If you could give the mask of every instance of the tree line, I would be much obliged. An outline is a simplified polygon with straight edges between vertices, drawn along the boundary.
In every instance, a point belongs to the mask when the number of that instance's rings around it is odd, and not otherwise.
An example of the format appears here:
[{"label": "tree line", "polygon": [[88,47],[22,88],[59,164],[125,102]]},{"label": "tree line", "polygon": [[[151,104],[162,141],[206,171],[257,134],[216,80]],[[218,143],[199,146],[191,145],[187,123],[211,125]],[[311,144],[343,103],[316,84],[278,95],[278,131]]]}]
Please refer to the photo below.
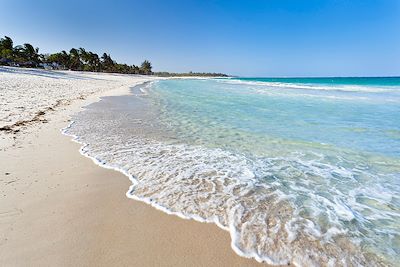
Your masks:
[{"label": "tree line", "polygon": [[188,77],[192,76],[203,77],[229,77],[227,74],[221,73],[200,72],[193,72],[191,71],[187,73],[179,73],[161,72],[154,72],[154,75],[162,77]]},{"label": "tree line", "polygon": [[195,72],[181,73],[159,72],[152,72],[152,66],[151,62],[147,60],[143,61],[140,66],[123,64],[118,63],[111,58],[110,54],[104,53],[100,56],[90,51],[87,51],[83,48],[73,48],[68,51],[63,51],[51,54],[43,54],[39,53],[39,48],[34,48],[31,44],[27,43],[15,46],[13,41],[10,37],[6,36],[0,39],[0,65],[17,66],[22,67],[45,68],[67,70],[102,72],[133,74],[155,75],[165,77],[190,76],[213,77],[227,77],[228,75],[221,73]]},{"label": "tree line", "polygon": [[132,74],[142,74],[146,75],[153,74],[151,61],[145,60],[140,66],[123,64],[118,63],[111,58],[110,54],[105,53],[101,56],[90,51],[87,51],[83,48],[72,48],[69,52],[63,51],[51,54],[39,54],[39,48],[34,48],[31,44],[27,43],[20,45],[14,46],[13,40],[10,37],[6,36],[0,39],[0,65],[4,65],[26,67],[60,69],[65,69],[82,71],[105,72]]}]

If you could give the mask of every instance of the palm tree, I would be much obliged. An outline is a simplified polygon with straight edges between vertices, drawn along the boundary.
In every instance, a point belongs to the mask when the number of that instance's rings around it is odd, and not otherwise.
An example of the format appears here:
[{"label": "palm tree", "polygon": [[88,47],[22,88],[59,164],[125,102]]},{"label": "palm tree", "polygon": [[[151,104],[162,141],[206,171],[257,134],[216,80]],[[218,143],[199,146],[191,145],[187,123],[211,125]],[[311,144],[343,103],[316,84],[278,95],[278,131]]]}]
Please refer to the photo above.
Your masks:
[{"label": "palm tree", "polygon": [[105,53],[104,52],[102,58],[101,56],[102,62],[103,71],[104,70],[110,72],[112,72],[114,69],[114,65],[115,63],[110,56],[111,55],[109,55]]},{"label": "palm tree", "polygon": [[77,49],[73,48],[70,51],[69,59],[70,58],[69,66],[71,70],[81,70],[82,64],[81,60],[80,59],[79,51]]},{"label": "palm tree", "polygon": [[78,49],[78,53],[83,64],[87,64],[88,62],[88,54],[85,49],[81,47],[81,48]]},{"label": "palm tree", "polygon": [[6,37],[0,39],[0,50],[8,49],[11,50],[13,49],[13,42],[11,38],[7,36],[4,36]]},{"label": "palm tree", "polygon": [[13,46],[13,42],[11,38],[6,36],[5,37],[0,39],[0,59],[3,58],[7,60],[13,60],[14,55]]},{"label": "palm tree", "polygon": [[152,72],[152,67],[151,63],[147,60],[145,60],[141,65],[140,69],[143,74],[151,74]]},{"label": "palm tree", "polygon": [[78,52],[81,60],[82,60],[83,66],[83,70],[90,71],[92,70],[92,67],[90,63],[90,54],[83,48],[79,48]]},{"label": "palm tree", "polygon": [[31,44],[27,43],[25,43],[22,49],[22,53],[25,60],[30,61],[36,65],[39,63],[39,48],[34,48]]},{"label": "palm tree", "polygon": [[92,70],[96,71],[100,71],[101,67],[101,64],[99,56],[95,53],[90,52],[88,53],[89,55],[89,63],[91,67]]},{"label": "palm tree", "polygon": [[70,60],[70,56],[65,50],[62,50],[61,54],[60,52],[60,64],[65,68],[67,68],[70,64],[71,58]]}]

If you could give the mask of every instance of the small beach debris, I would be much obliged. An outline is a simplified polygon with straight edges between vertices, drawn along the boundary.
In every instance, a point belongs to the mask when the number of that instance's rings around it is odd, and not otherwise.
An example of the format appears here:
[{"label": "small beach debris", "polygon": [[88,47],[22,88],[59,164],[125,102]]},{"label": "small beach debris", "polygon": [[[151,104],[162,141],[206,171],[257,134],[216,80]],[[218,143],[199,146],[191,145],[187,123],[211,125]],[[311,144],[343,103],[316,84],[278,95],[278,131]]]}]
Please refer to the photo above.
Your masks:
[{"label": "small beach debris", "polygon": [[0,131],[4,131],[9,132],[13,131],[10,126],[2,126],[4,127],[0,127]]}]

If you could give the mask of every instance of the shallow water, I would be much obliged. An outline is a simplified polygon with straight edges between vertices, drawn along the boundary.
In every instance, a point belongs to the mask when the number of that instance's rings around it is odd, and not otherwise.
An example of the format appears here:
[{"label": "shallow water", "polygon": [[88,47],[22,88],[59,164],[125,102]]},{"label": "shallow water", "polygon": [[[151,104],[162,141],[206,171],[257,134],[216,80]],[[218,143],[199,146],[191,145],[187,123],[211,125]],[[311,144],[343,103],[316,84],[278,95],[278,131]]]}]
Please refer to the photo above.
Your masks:
[{"label": "shallow water", "polygon": [[87,144],[83,149],[84,153],[96,159],[101,164],[116,168],[131,176],[134,184],[126,195],[145,201],[158,208],[182,217],[217,223],[221,227],[230,231],[233,249],[239,254],[274,264],[294,263],[301,266],[324,265],[330,266],[361,265],[367,266],[396,265],[400,260],[400,139],[400,79],[346,80],[340,79],[333,82],[321,79],[293,80],[235,79],[187,80],[168,80],[155,82],[133,90],[131,96],[107,97],[98,103],[93,104],[73,118],[75,122],[66,130],[67,134],[75,135],[78,141]]}]

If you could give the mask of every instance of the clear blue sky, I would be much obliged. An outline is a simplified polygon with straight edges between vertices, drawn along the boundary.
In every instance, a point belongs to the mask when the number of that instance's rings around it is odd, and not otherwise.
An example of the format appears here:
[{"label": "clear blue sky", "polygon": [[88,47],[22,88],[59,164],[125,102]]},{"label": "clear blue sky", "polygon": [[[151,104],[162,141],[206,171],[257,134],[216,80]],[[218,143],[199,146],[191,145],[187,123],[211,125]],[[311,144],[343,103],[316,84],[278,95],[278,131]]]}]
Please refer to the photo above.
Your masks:
[{"label": "clear blue sky", "polygon": [[104,51],[110,53],[113,58],[122,63],[138,64],[145,59],[150,59],[156,71],[200,71],[223,72],[236,75],[249,76],[371,76],[400,75],[400,0],[373,0],[289,1],[285,0],[267,1],[204,1],[181,0],[100,1],[70,0],[66,1],[40,0],[12,1],[0,0],[0,36],[11,36],[17,44],[28,42],[41,48],[41,52],[54,52],[75,47],[82,47],[100,54]]}]

